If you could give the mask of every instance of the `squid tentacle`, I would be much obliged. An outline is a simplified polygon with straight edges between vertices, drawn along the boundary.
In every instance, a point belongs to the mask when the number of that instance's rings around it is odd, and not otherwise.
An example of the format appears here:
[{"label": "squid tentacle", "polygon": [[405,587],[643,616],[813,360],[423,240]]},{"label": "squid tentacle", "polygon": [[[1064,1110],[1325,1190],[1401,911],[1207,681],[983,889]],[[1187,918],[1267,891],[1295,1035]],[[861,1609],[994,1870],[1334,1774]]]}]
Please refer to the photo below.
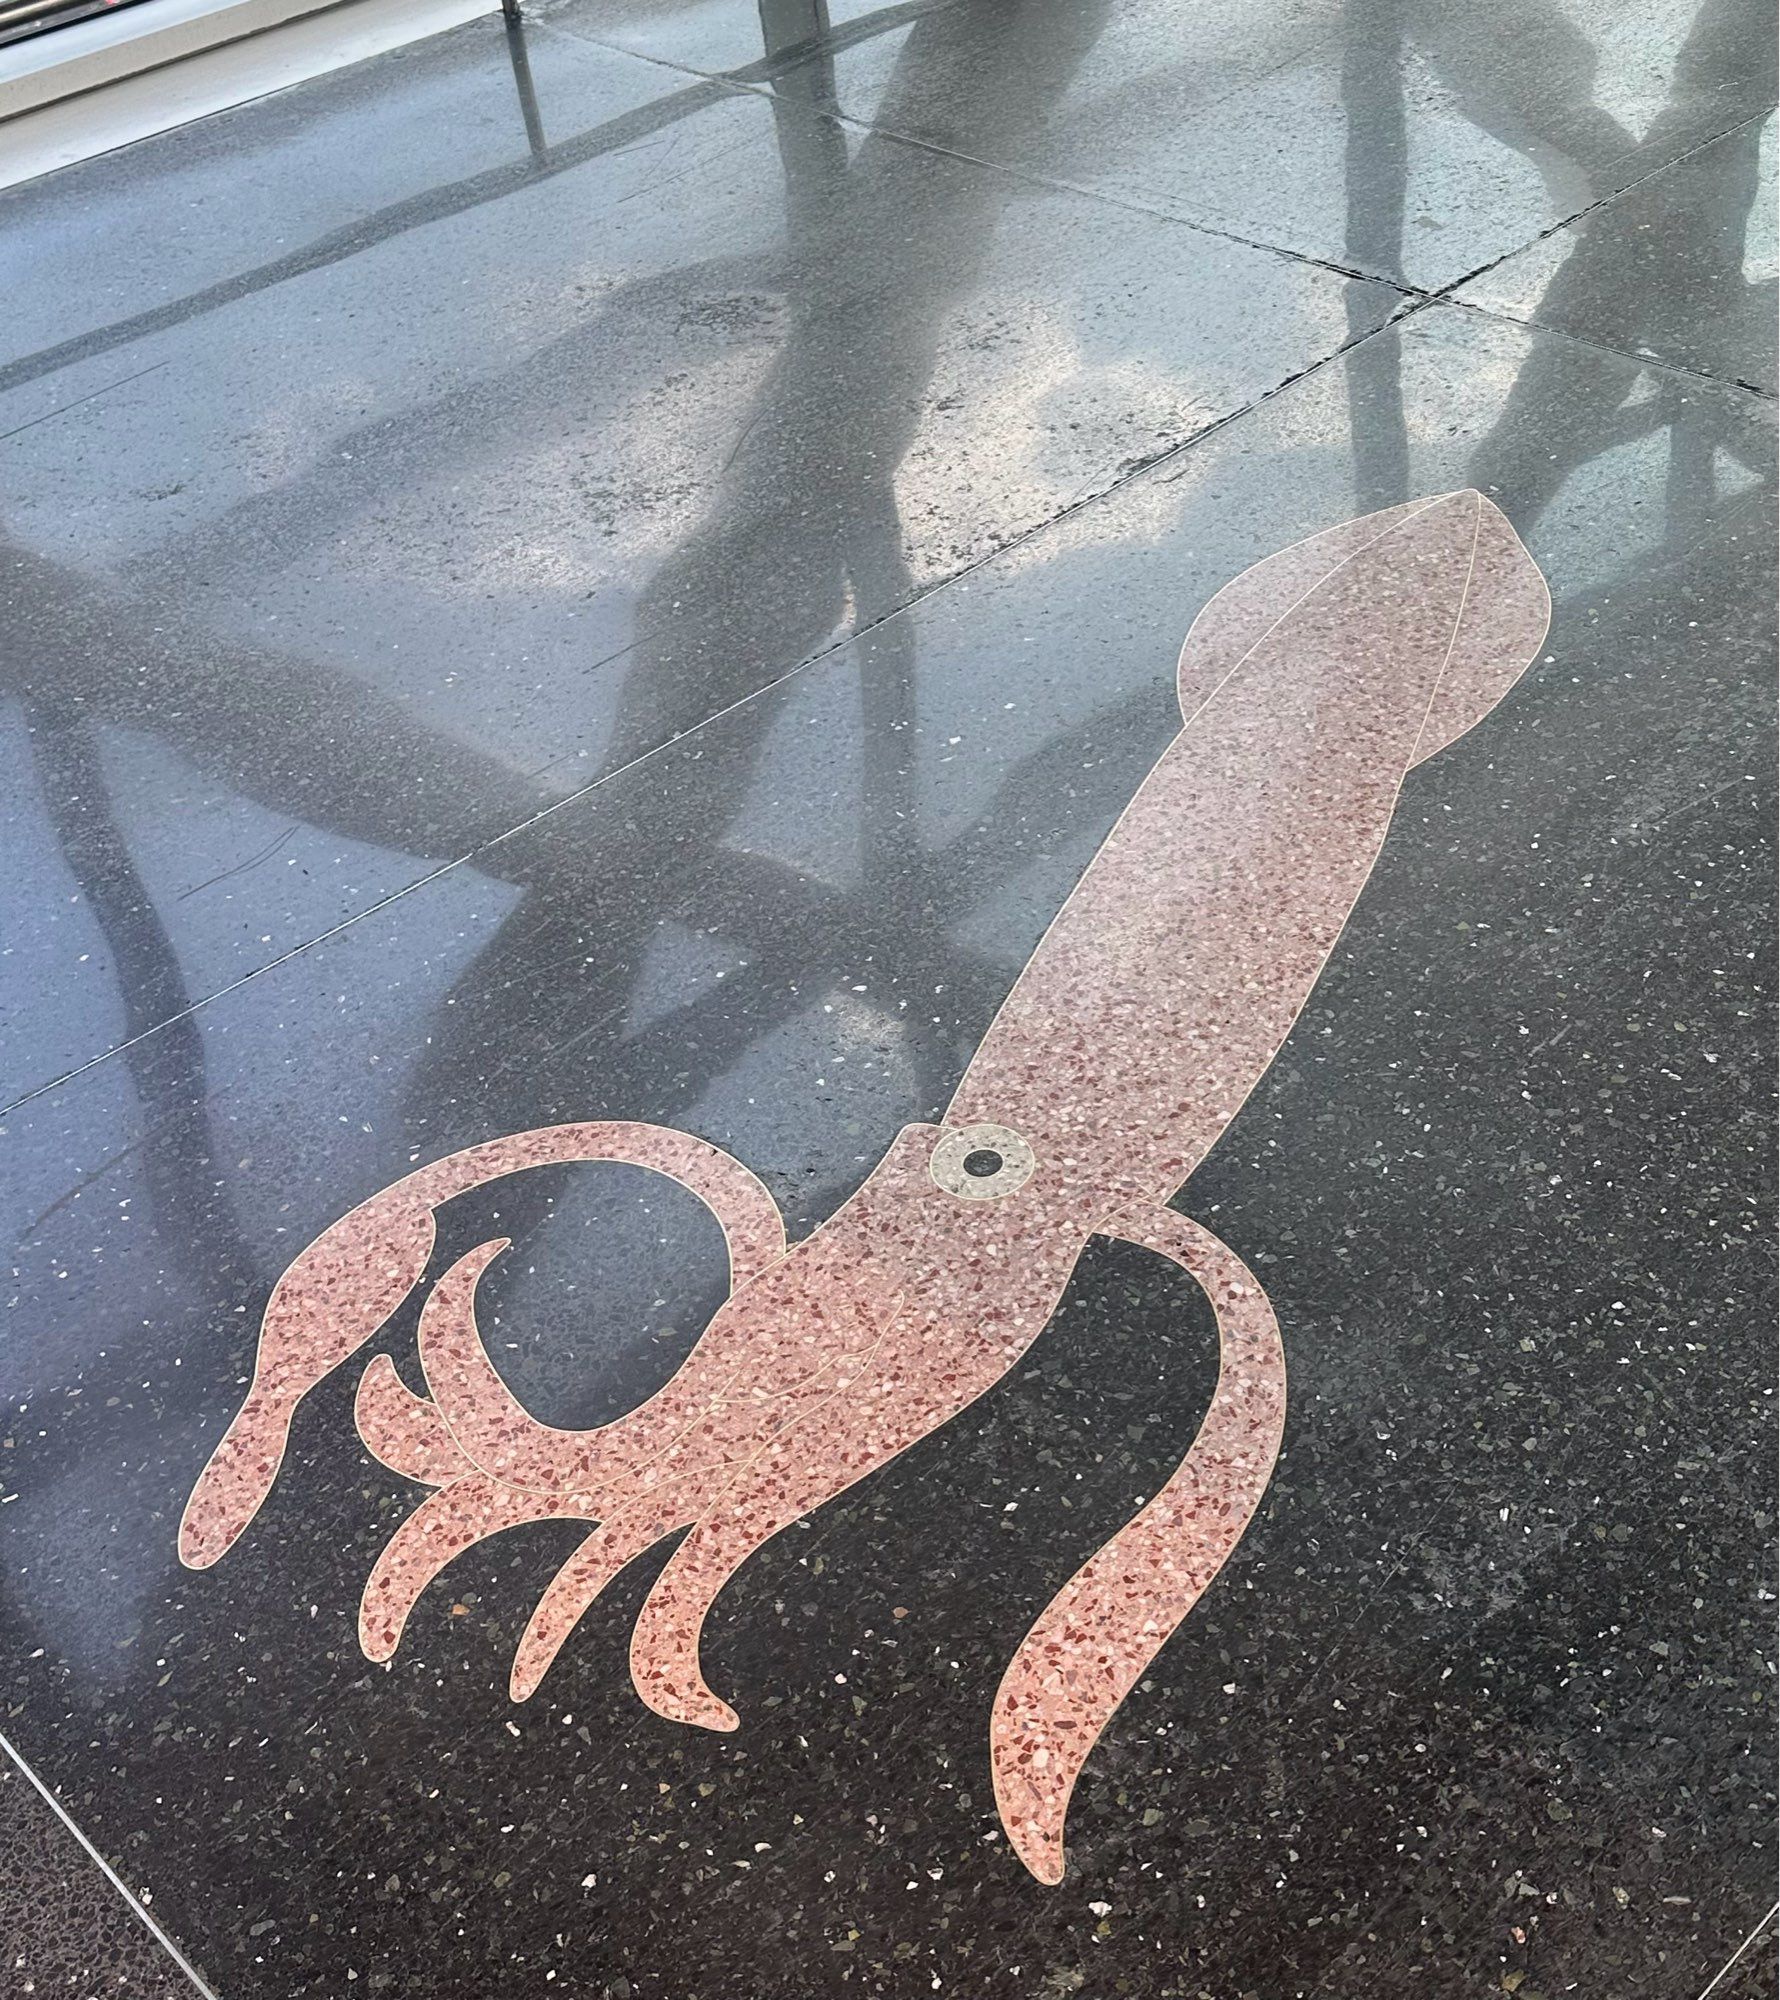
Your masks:
[{"label": "squid tentacle", "polygon": [[[516,1703],[530,1698],[587,1611],[622,1570],[661,1539],[693,1525],[737,1475],[738,1463],[749,1463],[799,1420],[795,1396],[786,1397],[794,1408],[764,1437],[724,1436],[717,1426],[725,1411],[722,1405],[711,1410],[711,1435],[703,1441],[719,1453],[670,1472],[666,1469],[701,1442],[689,1428],[619,1488],[595,1496],[603,1514],[600,1524],[558,1570],[535,1607],[515,1654],[508,1690]],[[824,1402],[836,1391],[832,1368],[821,1384]],[[756,1422],[771,1421],[771,1412],[756,1414]]]},{"label": "squid tentacle", "polygon": [[477,1542],[513,1527],[550,1518],[593,1519],[592,1509],[572,1496],[544,1496],[515,1489],[479,1473],[459,1479],[429,1496],[401,1525],[379,1556],[365,1584],[359,1612],[359,1642],[367,1658],[381,1663],[394,1656],[410,1613],[423,1592],[451,1561]]},{"label": "squid tentacle", "polygon": [[432,1399],[458,1452],[473,1466],[506,1484],[541,1493],[590,1492],[620,1505],[635,1480],[669,1471],[676,1477],[720,1463],[733,1464],[796,1419],[802,1408],[826,1397],[848,1364],[845,1352],[815,1359],[806,1375],[765,1388],[749,1381],[746,1353],[718,1373],[709,1356],[694,1353],[655,1395],[605,1426],[587,1430],[560,1430],[533,1418],[510,1392],[485,1350],[474,1313],[479,1278],[509,1241],[497,1238],[467,1253],[439,1280],[422,1311],[417,1342]]},{"label": "squid tentacle", "polygon": [[515,1397],[487,1354],[475,1317],[475,1291],[485,1269],[511,1242],[497,1237],[462,1255],[436,1283],[422,1311],[416,1342],[429,1391],[459,1450],[490,1477],[527,1490],[559,1492],[568,1488],[577,1462],[584,1463],[595,1431],[566,1431],[542,1424]]},{"label": "squid tentacle", "polygon": [[354,1423],[368,1449],[385,1465],[409,1479],[440,1488],[476,1469],[454,1438],[437,1404],[406,1387],[388,1354],[379,1354],[366,1367],[355,1394]]},{"label": "squid tentacle", "polygon": [[893,1371],[879,1361],[887,1343],[879,1341],[852,1380],[841,1380],[823,1402],[774,1435],[740,1467],[698,1519],[657,1580],[637,1617],[629,1653],[632,1682],[643,1702],[664,1718],[726,1732],[738,1727],[736,1712],[707,1684],[698,1659],[704,1622],[716,1598],[747,1559],[794,1522],[856,1483],[930,1431],[940,1417],[914,1371]]},{"label": "squid tentacle", "polygon": [[564,1562],[539,1599],[516,1649],[508,1686],[514,1702],[529,1700],[582,1618],[623,1569],[665,1537],[693,1524],[700,1504],[684,1488],[708,1488],[717,1482],[709,1474],[702,1482],[694,1475],[620,1508],[598,1526]]},{"label": "squid tentacle", "polygon": [[278,1477],[296,1409],[312,1387],[378,1332],[418,1282],[431,1255],[436,1233],[430,1205],[415,1206],[403,1196],[400,1182],[337,1222],[296,1259],[277,1282],[266,1307],[250,1390],[189,1495],[179,1526],[178,1553],[185,1566],[202,1570],[217,1561],[244,1531]]},{"label": "squid tentacle", "polygon": [[1060,1883],[1064,1869],[1063,1829],[1075,1780],[1100,1735],[1130,1690],[1221,1569],[1254,1514],[1278,1456],[1285,1410],[1285,1367],[1277,1320],[1262,1288],[1241,1261],[1211,1233],[1170,1208],[1125,1210],[1102,1224],[1101,1232],[1154,1250],[1180,1265],[1199,1283],[1214,1307],[1220,1338],[1219,1378],[1195,1442],[1165,1486],[1064,1585],[1024,1637],[1000,1682],[991,1713],[991,1769],[1001,1818],[1021,1861],[1041,1883]]},{"label": "squid tentacle", "polygon": [[539,1128],[471,1146],[419,1169],[370,1198],[331,1225],[292,1262],[273,1289],[262,1321],[254,1374],[247,1396],[192,1490],[179,1525],[179,1554],[189,1568],[207,1568],[224,1554],[254,1517],[279,1475],[295,1410],[319,1381],[376,1335],[423,1276],[435,1242],[434,1208],[455,1196],[530,1166],[606,1161],[644,1167],[676,1180],[716,1215],[729,1249],[732,1292],[785,1255],[784,1223],[768,1190],[746,1167],[719,1148],[679,1131],[635,1121],[597,1121]]},{"label": "squid tentacle", "polygon": [[[525,1488],[466,1458],[436,1404],[407,1390],[385,1355],[369,1366],[360,1389],[361,1410],[372,1422],[380,1457],[409,1476],[447,1475],[386,1546],[366,1584],[360,1619],[361,1642],[370,1658],[391,1657],[415,1602],[446,1565],[474,1543],[515,1526],[546,1518],[598,1519],[599,1525],[566,1561],[543,1593],[520,1642],[509,1681],[513,1700],[528,1700],[585,1612],[615,1575],[657,1541],[693,1524],[743,1467],[800,1420],[813,1393],[826,1403],[844,1380],[832,1369],[777,1401],[791,1406],[782,1417],[769,1406],[752,1411],[753,1427],[726,1436],[715,1427],[704,1443],[719,1453],[669,1472],[674,1456],[697,1442],[688,1432],[612,1488],[571,1494]],[[418,1442],[401,1425],[418,1428]],[[427,1356],[425,1316],[421,1348]]]},{"label": "squid tentacle", "polygon": [[[387,1357],[376,1357],[360,1392],[399,1471],[420,1462],[406,1435],[390,1432],[396,1423],[427,1424],[424,1446],[449,1452],[466,1471],[422,1503],[386,1546],[366,1584],[360,1619],[361,1642],[369,1657],[386,1660],[396,1649],[413,1604],[442,1569],[472,1544],[514,1526],[549,1518],[598,1520],[600,1524],[561,1567],[537,1604],[517,1651],[509,1683],[513,1700],[527,1700],[588,1608],[619,1571],[661,1538],[692,1525],[748,1465],[848,1383],[844,1361],[756,1405],[713,1406],[703,1436],[695,1424],[611,1486],[574,1493],[523,1487],[481,1462],[472,1465],[437,1403],[416,1396],[401,1383]],[[439,1357],[439,1332],[428,1321],[452,1322],[451,1339],[480,1344],[470,1314],[471,1286],[499,1244],[489,1244],[463,1258],[429,1299],[422,1318],[420,1351],[436,1396],[445,1382],[451,1426],[461,1422],[460,1402],[474,1395]],[[674,1460],[701,1445],[716,1453],[675,1469]],[[741,1417],[744,1428],[722,1431],[724,1415]]]}]

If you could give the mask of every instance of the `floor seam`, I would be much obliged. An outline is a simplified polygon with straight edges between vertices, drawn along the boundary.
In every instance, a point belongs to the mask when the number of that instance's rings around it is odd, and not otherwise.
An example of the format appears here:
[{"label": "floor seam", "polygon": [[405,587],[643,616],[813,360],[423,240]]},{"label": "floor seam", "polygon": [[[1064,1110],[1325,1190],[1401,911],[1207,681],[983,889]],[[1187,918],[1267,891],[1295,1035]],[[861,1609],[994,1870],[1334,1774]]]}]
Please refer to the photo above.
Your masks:
[{"label": "floor seam", "polygon": [[1736,120],[1593,201],[1568,216],[1537,231],[1532,237],[1492,258],[1470,272],[1431,293],[1430,297],[1440,302],[1535,247],[1616,202],[1658,176],[1669,171],[1748,126],[1763,121],[1774,115],[1771,106]]},{"label": "floor seam", "polygon": [[1523,318],[1458,298],[1442,297],[1420,300],[1390,323],[1400,327],[1429,309],[1470,314],[1496,325],[1575,345],[1595,354],[1645,369],[1672,375],[1730,396],[1749,396],[1769,406],[1780,402],[1780,396],[1765,387],[1736,378],[1717,376],[1680,362],[1619,347],[1544,321]]},{"label": "floor seam", "polygon": [[[363,217],[302,247],[266,272],[229,280],[125,322],[90,329],[0,365],[0,394],[187,322],[195,317],[374,246],[395,233],[480,206],[583,163],[581,159],[550,158],[587,144],[592,136],[616,126],[637,125],[641,137],[702,106],[689,103],[645,105],[549,145],[541,161],[522,156],[484,170],[472,180],[492,182],[509,176],[512,186],[493,187],[463,204],[398,222],[397,227],[356,240],[377,217]],[[1443,298],[1662,172],[1771,113],[1765,109],[1748,115],[1434,292],[1232,232],[1182,216],[957,152],[950,157],[1036,185],[1048,186],[1168,221],[1185,228],[1393,289],[1411,298]],[[703,89],[733,97],[764,97],[776,106],[800,101],[779,96],[768,87],[774,78],[794,72],[821,54],[841,51],[937,9],[925,0],[907,0],[907,10],[890,19],[873,16],[833,33],[805,57],[778,66],[770,59],[722,72],[705,72],[579,34],[544,19],[527,22],[557,41],[601,51],[692,79],[687,97]],[[805,104],[810,114],[942,154],[948,150],[885,127]],[[425,205],[413,197],[386,212],[386,217]]]},{"label": "floor seam", "polygon": [[[870,34],[835,31],[796,59],[768,68],[770,59],[729,71],[709,71],[565,31],[571,38],[638,57],[679,74],[713,82],[730,82],[799,109],[816,120],[873,135],[1010,178],[1169,222],[1209,237],[1312,266],[1352,280],[1377,284],[1419,301],[1445,301],[1453,293],[1743,129],[1774,116],[1773,107],[1764,107],[1712,132],[1444,285],[1429,287],[1257,237],[1126,194],[1112,193],[1007,161],[989,160],[936,140],[846,112],[836,103],[822,105],[776,95],[774,83],[822,56],[833,55],[903,23],[900,19],[874,24]],[[911,0],[905,16],[911,20],[943,9],[951,0]],[[758,83],[749,74],[760,71]]]},{"label": "floor seam", "polygon": [[220,2000],[216,1993],[138,1896],[131,1890],[9,1738],[0,1733],[0,1754],[5,1756],[71,1834],[133,1914],[149,1932],[203,2000]]},{"label": "floor seam", "polygon": [[1494,323],[1525,329],[1578,344],[1603,355],[1677,374],[1729,393],[1743,392],[1769,403],[1780,402],[1780,393],[1743,378],[1718,375],[1663,356],[1623,347],[1532,316],[1525,317],[1466,299],[1454,297],[1427,300],[1426,304],[1473,313]]},{"label": "floor seam", "polygon": [[1699,2000],[1706,2000],[1720,1984],[1780,1914],[1780,1902],[1776,1902],[1766,1913],[1727,1959],[1700,1994]]},{"label": "floor seam", "polygon": [[1440,301],[1515,258],[1750,125],[1762,122],[1774,115],[1771,107],[1752,113],[1707,136],[1442,286],[1417,286],[1403,276],[1390,276],[1256,237],[1126,195],[1117,195],[1006,162],[990,161],[955,148],[832,108],[815,108],[815,114],[857,131],[865,131],[1024,181],[1174,223],[1206,235],[1322,269],[1350,279],[1388,287],[1420,301]]},{"label": "floor seam", "polygon": [[547,16],[530,24],[552,29],[561,38],[656,65],[678,75],[748,91],[820,122],[873,136],[1014,180],[1145,216],[1247,248],[1316,267],[1348,279],[1372,283],[1413,296],[1427,296],[1424,289],[1307,252],[1247,236],[1207,220],[1047,174],[1006,161],[990,160],[929,138],[847,113],[837,105],[778,95],[775,84],[819,59],[842,52],[893,28],[956,4],[956,0],[913,0],[892,20],[873,18],[870,34],[837,30],[794,58],[766,59],[728,71],[708,71],[555,25]]},{"label": "floor seam", "polygon": [[1434,295],[1399,278],[1389,278],[1315,254],[1250,237],[1199,218],[1005,162],[991,161],[929,139],[855,117],[833,108],[816,109],[815,116],[854,131],[866,133],[1034,186],[1111,206],[1251,250],[1320,269],[1348,280],[1370,283],[1417,299]]}]

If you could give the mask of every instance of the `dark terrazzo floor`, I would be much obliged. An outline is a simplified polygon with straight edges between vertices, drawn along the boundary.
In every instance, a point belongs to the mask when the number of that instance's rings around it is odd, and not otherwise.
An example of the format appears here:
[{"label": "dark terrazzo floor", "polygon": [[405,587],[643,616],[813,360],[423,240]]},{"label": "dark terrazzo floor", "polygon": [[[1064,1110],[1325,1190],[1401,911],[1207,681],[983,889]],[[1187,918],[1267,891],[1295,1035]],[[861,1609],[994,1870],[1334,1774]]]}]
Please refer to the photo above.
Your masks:
[{"label": "dark terrazzo floor", "polygon": [[[1699,2000],[1774,1901],[1774,159],[1772,9],[1753,0],[1049,0],[801,7],[551,0],[515,48],[494,17],[0,196],[0,230],[33,276],[9,291],[0,362],[1,1093],[11,1265],[0,1373],[0,1727],[225,2000],[730,2000],[1104,2000]],[[716,1607],[705,1655],[745,1727],[722,1738],[661,1722],[627,1688],[623,1639],[660,1558],[621,1579],[527,1707],[505,1699],[513,1642],[573,1530],[550,1523],[481,1546],[428,1593],[388,1670],[357,1651],[357,1592],[414,1491],[359,1448],[344,1372],[306,1407],[273,1502],[216,1570],[178,1567],[178,1511],[244,1384],[270,1285],[317,1230],[425,1157],[557,1119],[648,1118],[704,1134],[753,1168],[801,1236],[852,1193],[900,1125],[938,1111],[1047,922],[1173,731],[1173,660],[1194,611],[1235,572],[1364,510],[1468,484],[1509,514],[1553,587],[1549,643],[1510,701],[1408,784],[1381,864],[1282,1055],[1178,1200],[1253,1263],[1279,1311],[1292,1379],[1284,1455],[1249,1535],[1097,1748],[1075,1800],[1066,1882],[1041,1889],[1008,1856],[990,1793],[986,1720],[997,1675],[1041,1604],[1177,1463],[1212,1387],[1208,1313],[1188,1282],[1136,1249],[1097,1245],[1048,1333],[983,1401],[752,1559]],[[483,1323],[504,1373],[549,1421],[599,1423],[665,1380],[723,1293],[722,1239],[691,1198],[620,1168],[553,1169],[454,1203],[433,1266],[498,1232],[517,1246],[485,1282]],[[0,1775],[0,1927],[44,1992],[179,1993],[148,1933],[21,1782]],[[1718,1981],[1712,2000],[1774,1991],[1772,1927]],[[383,1342],[413,1377],[413,1303]]]},{"label": "dark terrazzo floor", "polygon": [[0,1992],[60,2000],[192,2000],[200,1992],[31,1783],[8,1761],[0,1761]]}]

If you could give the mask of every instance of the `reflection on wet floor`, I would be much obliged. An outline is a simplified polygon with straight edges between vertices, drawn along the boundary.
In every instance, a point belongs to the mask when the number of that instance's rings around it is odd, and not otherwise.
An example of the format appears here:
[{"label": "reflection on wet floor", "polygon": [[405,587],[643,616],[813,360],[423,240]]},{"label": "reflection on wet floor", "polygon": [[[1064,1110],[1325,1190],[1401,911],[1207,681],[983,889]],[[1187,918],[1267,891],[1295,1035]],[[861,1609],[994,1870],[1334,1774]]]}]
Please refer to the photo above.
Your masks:
[{"label": "reflection on wet floor", "polygon": [[[1763,1678],[1771,1296],[1762,1262],[1772,742],[1772,22],[1740,0],[1438,8],[1411,0],[786,8],[571,1],[465,28],[0,196],[25,268],[0,367],[9,828],[0,976],[16,1294],[1,1469],[7,1734],[220,1992],[703,1992],[1699,1993],[1771,1901],[1771,1733]],[[621,1648],[660,1562],[614,1583],[523,1711],[506,1703],[512,1640],[577,1531],[539,1521],[468,1554],[419,1601],[392,1666],[366,1672],[351,1607],[417,1489],[358,1450],[344,1376],[303,1406],[285,1479],[228,1564],[193,1576],[173,1550],[183,1500],[243,1392],[271,1284],[308,1241],[410,1168],[503,1135],[576,1120],[645,1120],[693,1133],[756,1174],[801,1241],[859,1188],[901,1127],[939,1119],[1022,965],[1174,731],[1173,654],[1212,592],[1273,552],[1362,512],[1473,486],[1507,515],[1552,586],[1552,633],[1512,698],[1406,785],[1377,868],[1288,1042],[1176,1203],[1250,1266],[1282,1323],[1293,1390],[1279,1467],[1237,1551],[1110,1725],[1074,1804],[1062,1887],[1025,1876],[998,1828],[984,1717],[998,1675],[1041,1609],[1177,1467],[1212,1396],[1217,1334],[1189,1279],[1136,1248],[1097,1244],[1049,1330],[982,1399],[748,1561],[705,1623],[704,1662],[744,1725],[689,1732],[627,1696]],[[690,1197],[629,1167],[556,1164],[446,1204],[427,1278],[498,1236],[475,1319],[507,1387],[546,1424],[604,1423],[668,1382],[727,1289],[724,1238]],[[389,1322],[397,1404],[428,1283]]]}]

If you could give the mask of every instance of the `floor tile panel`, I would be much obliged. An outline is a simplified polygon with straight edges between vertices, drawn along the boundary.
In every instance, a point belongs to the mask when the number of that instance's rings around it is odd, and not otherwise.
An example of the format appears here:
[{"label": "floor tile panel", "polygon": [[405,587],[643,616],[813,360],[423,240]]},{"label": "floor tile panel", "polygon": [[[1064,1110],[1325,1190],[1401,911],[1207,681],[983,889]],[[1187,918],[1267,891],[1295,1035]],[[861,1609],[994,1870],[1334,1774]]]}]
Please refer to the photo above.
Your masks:
[{"label": "floor tile panel", "polygon": [[[0,383],[44,382],[38,405],[46,410],[68,401],[68,384],[46,371],[90,351],[116,353],[116,331],[158,313],[170,325],[187,324],[226,298],[280,281],[294,258],[345,255],[416,228],[505,183],[502,175],[530,160],[526,114],[528,89],[547,140],[566,141],[617,124],[617,139],[678,107],[686,80],[558,37],[529,36],[516,47],[492,18],[478,21],[8,190],[0,198],[9,268],[31,279],[13,289],[0,358]],[[99,380],[119,379],[143,362],[127,351]],[[697,91],[700,106],[718,93]]]},{"label": "floor tile panel", "polygon": [[902,33],[919,18],[955,0],[766,0],[756,6],[736,7],[719,0],[680,0],[672,6],[637,5],[633,0],[544,0],[538,15],[566,31],[700,74],[731,74],[756,81],[777,76],[833,46]]},{"label": "floor tile panel", "polygon": [[[1208,9],[1153,3],[1066,11],[961,5],[925,18],[902,35],[865,40],[833,57],[834,101],[851,117],[1423,289],[1445,288],[1774,103],[1772,20],[1745,0],[1656,0],[1460,9],[1432,0],[1356,0],[1352,6],[1259,7],[1240,0]],[[1044,118],[1006,119],[980,101],[981,78],[999,64],[1051,76],[1057,93]]]},{"label": "floor tile panel", "polygon": [[[196,267],[237,273],[226,296],[12,389],[0,404],[8,478],[9,760],[14,771],[6,1097],[43,1085],[642,754],[1279,387],[1389,317],[1399,294],[883,137],[854,144],[807,107],[699,85],[657,129],[665,69],[542,29],[531,41],[547,120],[593,76],[606,137],[531,166],[511,133],[516,172],[413,193],[427,160],[394,54],[353,73],[329,128],[362,159],[389,151],[396,199],[351,240],[243,287],[239,253],[319,227],[308,134],[270,100],[238,116],[255,174],[222,203],[223,145],[169,134],[170,180],[100,162],[52,178],[37,228],[102,273],[143,233],[141,188],[192,189]],[[455,88],[512,89],[502,32],[473,23],[427,59]],[[44,1011],[29,996],[53,979],[61,1004]]]}]

